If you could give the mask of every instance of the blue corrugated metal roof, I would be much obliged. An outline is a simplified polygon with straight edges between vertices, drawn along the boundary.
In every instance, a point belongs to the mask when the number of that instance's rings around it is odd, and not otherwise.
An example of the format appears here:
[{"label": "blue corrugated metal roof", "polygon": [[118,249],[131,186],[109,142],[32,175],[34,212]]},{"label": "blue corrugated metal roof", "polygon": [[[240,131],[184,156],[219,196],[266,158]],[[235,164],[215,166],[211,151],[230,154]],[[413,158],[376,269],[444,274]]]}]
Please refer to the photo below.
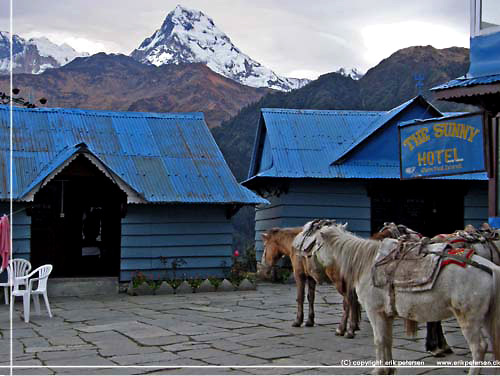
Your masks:
[{"label": "blue corrugated metal roof", "polygon": [[[391,147],[395,148],[394,153],[367,156],[363,155],[351,156],[357,150],[362,150],[368,142],[368,138],[387,124],[397,125],[396,115],[402,114],[405,109],[409,109],[405,116],[409,114],[421,114],[423,108],[427,116],[441,113],[421,97],[417,97],[389,111],[327,111],[276,109],[262,109],[262,125],[259,130],[266,138],[260,155],[256,154],[250,171],[252,175],[245,183],[261,178],[341,178],[382,179],[400,179],[397,141],[391,142]],[[454,179],[485,179],[485,174],[470,174],[451,178]],[[384,137],[397,137],[397,128],[394,133],[389,133]],[[263,142],[258,135],[255,147]],[[408,108],[414,103],[418,103],[418,107]],[[382,144],[382,149],[388,145]]]},{"label": "blue corrugated metal roof", "polygon": [[420,123],[426,123],[430,121],[444,121],[456,118],[459,118],[465,115],[477,114],[481,114],[481,112],[472,113],[458,112],[449,112],[447,113],[443,113],[443,116],[439,117],[423,119],[416,119],[408,121],[405,121],[398,123],[398,127],[403,127]]},{"label": "blue corrugated metal roof", "polygon": [[[379,112],[379,116],[368,128],[364,130],[363,135],[357,139],[346,149],[342,151],[342,155],[334,158],[332,162],[337,162],[341,158],[350,152],[363,142],[375,132],[386,124],[411,105],[417,101],[425,102],[425,105],[431,107],[438,113],[441,113],[436,109],[421,96],[417,96],[398,106],[388,111]],[[351,126],[355,126],[355,124],[351,124]]]},{"label": "blue corrugated metal roof", "polygon": [[452,80],[444,84],[442,84],[432,88],[431,91],[436,91],[454,88],[463,88],[472,86],[499,83],[500,81],[500,73],[495,75],[491,75],[482,77],[470,78],[463,77]]},{"label": "blue corrugated metal roof", "polygon": [[[75,109],[28,109],[14,107],[13,112],[13,197],[18,200],[78,151],[77,145],[84,143],[92,154],[134,191],[139,193],[148,203],[224,203],[251,204],[267,202],[237,183],[205,123],[202,113],[170,113],[166,114],[95,111]],[[9,199],[8,173],[10,144],[9,139],[10,122],[8,106],[0,106],[0,164],[3,168],[0,186],[0,199]]]}]

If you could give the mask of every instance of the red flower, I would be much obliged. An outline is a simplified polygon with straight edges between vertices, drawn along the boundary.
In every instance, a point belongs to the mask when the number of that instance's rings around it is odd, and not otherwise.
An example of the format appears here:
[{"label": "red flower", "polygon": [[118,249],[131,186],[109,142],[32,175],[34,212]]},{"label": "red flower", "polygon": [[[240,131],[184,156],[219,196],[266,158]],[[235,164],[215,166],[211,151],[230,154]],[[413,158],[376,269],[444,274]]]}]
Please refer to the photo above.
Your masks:
[{"label": "red flower", "polygon": [[234,252],[234,256],[237,257],[240,255],[238,250],[236,249]]}]

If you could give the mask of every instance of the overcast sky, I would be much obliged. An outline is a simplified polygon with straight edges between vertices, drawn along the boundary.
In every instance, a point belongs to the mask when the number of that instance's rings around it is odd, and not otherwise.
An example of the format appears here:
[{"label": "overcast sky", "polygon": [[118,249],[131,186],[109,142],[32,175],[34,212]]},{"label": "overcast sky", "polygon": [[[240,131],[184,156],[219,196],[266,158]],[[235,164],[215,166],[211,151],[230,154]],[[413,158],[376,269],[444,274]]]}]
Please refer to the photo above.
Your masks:
[{"label": "overcast sky", "polygon": [[[356,67],[364,72],[400,48],[417,45],[432,45],[438,48],[457,46],[469,47],[469,0],[193,0],[13,0],[13,32],[25,38],[44,35],[58,44],[65,42],[78,50],[93,53],[102,51],[128,54],[160,27],[167,14],[178,4],[200,10],[213,19],[216,25],[229,36],[235,45],[252,58],[282,75],[288,76],[314,78],[321,74],[334,71],[341,67]],[[0,30],[9,30],[9,0],[0,0]]]}]

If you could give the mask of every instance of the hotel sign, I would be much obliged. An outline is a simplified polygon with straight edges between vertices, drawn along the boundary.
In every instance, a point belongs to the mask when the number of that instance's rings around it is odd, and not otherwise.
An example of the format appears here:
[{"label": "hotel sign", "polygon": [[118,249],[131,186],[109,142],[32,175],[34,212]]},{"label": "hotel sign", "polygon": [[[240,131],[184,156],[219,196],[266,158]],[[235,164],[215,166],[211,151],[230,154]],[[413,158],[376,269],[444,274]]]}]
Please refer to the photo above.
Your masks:
[{"label": "hotel sign", "polygon": [[459,116],[404,123],[399,126],[400,158],[401,179],[408,179],[461,174],[485,171],[483,114],[472,114]]}]

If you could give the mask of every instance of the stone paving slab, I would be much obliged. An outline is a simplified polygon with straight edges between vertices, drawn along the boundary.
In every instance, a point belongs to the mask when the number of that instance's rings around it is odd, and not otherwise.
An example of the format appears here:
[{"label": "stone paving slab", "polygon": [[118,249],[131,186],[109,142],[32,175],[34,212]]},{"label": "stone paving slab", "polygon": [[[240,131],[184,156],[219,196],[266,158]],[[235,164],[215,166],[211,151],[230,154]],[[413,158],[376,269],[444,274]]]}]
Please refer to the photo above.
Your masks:
[{"label": "stone paving slab", "polygon": [[[335,330],[342,313],[341,297],[329,286],[319,286],[316,302],[316,327],[291,327],[296,311],[295,285],[260,284],[255,291],[153,296],[130,296],[123,294],[79,298],[63,297],[51,299],[54,316],[51,320],[43,311],[27,324],[22,321],[22,303],[16,303],[13,319],[13,357],[15,368],[12,374],[86,374],[118,375],[123,374],[229,375],[306,375],[369,374],[372,368],[352,368],[340,367],[341,362],[347,360],[375,360],[371,326],[363,313],[360,331],[353,340],[335,336]],[[406,338],[401,320],[395,320],[393,357],[402,360],[422,360],[430,368],[399,368],[398,374],[464,374],[465,369],[436,368],[436,360],[424,351],[425,328],[423,324],[416,338]],[[456,352],[440,360],[470,360],[470,352],[457,324],[453,319],[443,323],[448,341]],[[0,307],[0,367],[10,365],[10,318],[8,306]],[[0,375],[10,374],[10,368],[0,368]],[[191,367],[223,366],[227,366],[223,368],[189,368]],[[483,374],[491,374],[493,370],[483,370]],[[31,366],[45,366],[41,368],[28,368]]]}]

